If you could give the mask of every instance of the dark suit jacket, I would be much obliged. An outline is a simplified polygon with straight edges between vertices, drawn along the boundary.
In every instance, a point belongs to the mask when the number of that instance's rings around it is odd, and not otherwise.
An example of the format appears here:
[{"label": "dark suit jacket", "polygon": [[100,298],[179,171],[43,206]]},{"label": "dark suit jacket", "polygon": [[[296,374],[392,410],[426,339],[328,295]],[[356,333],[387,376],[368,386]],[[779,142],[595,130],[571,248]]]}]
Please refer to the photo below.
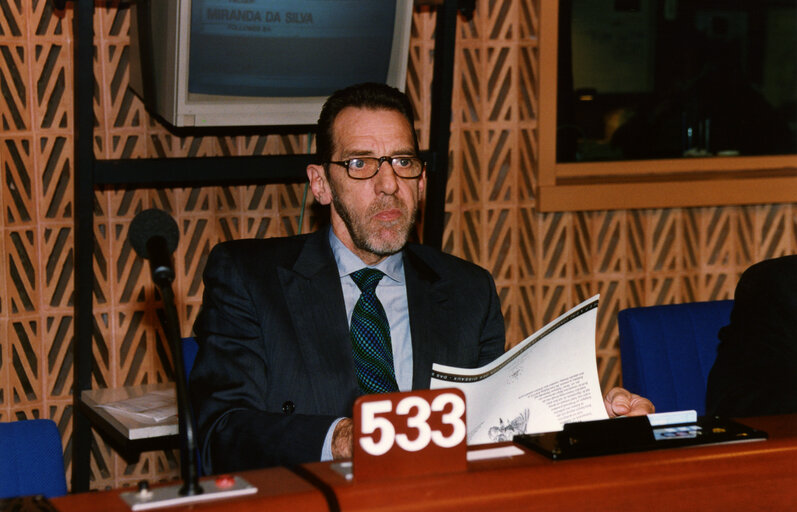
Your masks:
[{"label": "dark suit jacket", "polygon": [[[207,474],[275,465],[289,465],[319,459],[325,434],[336,417],[351,417],[353,403],[359,393],[352,357],[344,300],[336,264],[325,229],[312,234],[286,238],[229,241],[216,246],[210,254],[204,274],[205,288],[202,307],[194,327],[200,348],[190,378],[192,401],[197,421],[204,468]],[[425,246],[410,244],[403,250],[413,352],[413,389],[429,388],[432,362],[463,367],[479,367],[502,354],[505,336],[502,313],[492,277],[483,268]]]},{"label": "dark suit jacket", "polygon": [[706,401],[707,413],[735,417],[797,412],[797,254],[761,262],[750,267],[742,275],[736,289],[730,323],[719,331],[720,343],[716,360],[709,375]]}]

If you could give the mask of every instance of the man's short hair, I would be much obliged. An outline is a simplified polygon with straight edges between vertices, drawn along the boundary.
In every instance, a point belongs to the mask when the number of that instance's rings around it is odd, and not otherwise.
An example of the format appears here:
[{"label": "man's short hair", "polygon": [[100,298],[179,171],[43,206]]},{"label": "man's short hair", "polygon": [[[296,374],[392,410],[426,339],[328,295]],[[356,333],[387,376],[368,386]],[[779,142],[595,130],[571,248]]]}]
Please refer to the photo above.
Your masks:
[{"label": "man's short hair", "polygon": [[399,112],[408,120],[412,133],[416,154],[419,150],[417,136],[414,129],[414,117],[411,103],[408,97],[396,88],[381,83],[361,83],[336,91],[327,99],[322,108],[317,126],[316,153],[320,163],[324,164],[330,160],[335,150],[332,131],[334,122],[338,114],[347,107],[352,107],[373,110],[390,110]]}]

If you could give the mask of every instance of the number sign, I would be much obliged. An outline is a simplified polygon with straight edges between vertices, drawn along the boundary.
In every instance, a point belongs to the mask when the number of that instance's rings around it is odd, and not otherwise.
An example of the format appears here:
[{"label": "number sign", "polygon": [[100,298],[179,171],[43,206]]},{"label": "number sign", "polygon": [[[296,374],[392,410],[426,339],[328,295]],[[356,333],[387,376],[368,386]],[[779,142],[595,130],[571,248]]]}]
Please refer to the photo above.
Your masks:
[{"label": "number sign", "polygon": [[361,481],[403,476],[464,471],[466,467],[467,433],[465,418],[465,397],[461,390],[454,388],[368,395],[358,398],[354,406],[354,424],[353,471],[355,480]]}]

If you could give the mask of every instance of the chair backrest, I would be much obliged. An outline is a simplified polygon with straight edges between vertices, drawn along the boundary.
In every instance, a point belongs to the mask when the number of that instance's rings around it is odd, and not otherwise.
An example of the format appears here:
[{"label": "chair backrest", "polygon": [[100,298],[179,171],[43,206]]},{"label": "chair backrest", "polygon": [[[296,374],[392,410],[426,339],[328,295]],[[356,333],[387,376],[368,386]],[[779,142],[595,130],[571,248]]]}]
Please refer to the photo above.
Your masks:
[{"label": "chair backrest", "polygon": [[713,301],[631,308],[619,312],[618,317],[623,383],[624,387],[651,400],[659,412],[694,409],[700,415],[705,414],[705,396],[708,376],[716,357],[719,329],[728,324],[733,300]]},{"label": "chair backrest", "polygon": [[0,423],[0,498],[41,494],[49,498],[65,495],[67,490],[61,438],[56,424],[50,419],[38,419]]},{"label": "chair backrest", "polygon": [[182,349],[183,361],[187,379],[190,375],[198,350],[198,344],[193,337],[187,337],[182,339]]},{"label": "chair backrest", "polygon": [[[190,382],[190,375],[198,350],[198,344],[194,337],[186,337],[182,339],[182,356],[186,377]],[[203,476],[201,457],[201,450],[198,446],[196,454],[199,476]],[[198,430],[195,424],[194,429],[195,435],[198,435]]]}]

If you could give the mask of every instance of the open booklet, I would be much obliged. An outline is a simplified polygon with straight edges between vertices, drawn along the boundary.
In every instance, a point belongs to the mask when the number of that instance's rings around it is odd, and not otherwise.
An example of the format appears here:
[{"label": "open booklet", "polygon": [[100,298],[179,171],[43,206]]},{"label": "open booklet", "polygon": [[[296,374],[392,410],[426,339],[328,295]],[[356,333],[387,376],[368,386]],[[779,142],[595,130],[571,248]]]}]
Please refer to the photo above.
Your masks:
[{"label": "open booklet", "polygon": [[573,308],[515,346],[490,364],[476,369],[466,369],[433,364],[431,389],[454,387],[464,391],[467,406],[468,444],[480,444],[511,440],[515,434],[560,431],[565,423],[607,418],[598,377],[595,344],[598,299],[598,294]]}]

